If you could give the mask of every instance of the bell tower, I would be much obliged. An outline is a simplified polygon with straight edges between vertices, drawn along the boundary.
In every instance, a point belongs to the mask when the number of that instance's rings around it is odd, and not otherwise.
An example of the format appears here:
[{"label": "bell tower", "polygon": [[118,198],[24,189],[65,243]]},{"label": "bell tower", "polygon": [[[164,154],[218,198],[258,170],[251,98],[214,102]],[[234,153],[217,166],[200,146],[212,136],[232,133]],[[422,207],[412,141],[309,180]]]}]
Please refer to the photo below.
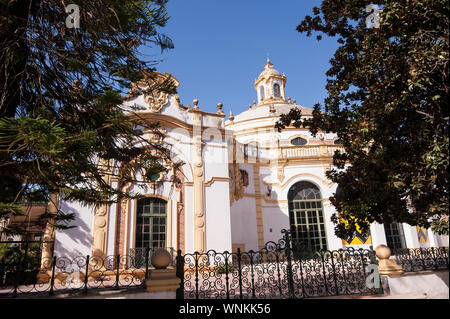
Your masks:
[{"label": "bell tower", "polygon": [[286,103],[285,93],[286,77],[284,74],[282,76],[275,68],[268,57],[264,70],[255,81],[254,85],[257,92],[258,101],[257,106],[263,105],[269,103],[277,103],[275,102]]}]

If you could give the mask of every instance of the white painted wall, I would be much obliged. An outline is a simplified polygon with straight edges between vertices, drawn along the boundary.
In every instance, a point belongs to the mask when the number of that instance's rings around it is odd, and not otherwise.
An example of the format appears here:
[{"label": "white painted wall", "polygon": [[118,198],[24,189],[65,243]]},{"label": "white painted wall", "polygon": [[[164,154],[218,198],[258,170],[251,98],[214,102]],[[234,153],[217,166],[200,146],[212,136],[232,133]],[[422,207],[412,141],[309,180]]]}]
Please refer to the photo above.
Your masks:
[{"label": "white painted wall", "polygon": [[194,253],[194,240],[193,242],[194,234],[194,226],[193,224],[194,218],[193,195],[193,186],[185,186],[185,196],[186,200],[185,207],[185,249],[186,253]]},{"label": "white painted wall", "polygon": [[92,254],[92,245],[93,235],[92,235],[94,216],[94,207],[83,206],[78,202],[70,202],[66,201],[61,203],[60,208],[65,213],[75,213],[75,220],[70,223],[70,225],[75,227],[67,230],[60,230],[56,232],[54,247],[54,256],[59,257],[64,257],[73,258],[81,256],[85,257]]},{"label": "white painted wall", "polygon": [[254,250],[254,251],[258,250],[257,232],[256,223],[256,210],[255,199],[251,197],[246,197],[232,204],[231,209],[231,225],[232,243],[241,244],[245,244],[245,251]]},{"label": "white painted wall", "polygon": [[229,182],[215,181],[210,187],[206,187],[205,192],[206,202],[205,200],[206,230],[206,249],[208,250],[212,249],[219,252],[226,251],[231,252],[232,248],[231,243],[231,229],[229,197]]}]

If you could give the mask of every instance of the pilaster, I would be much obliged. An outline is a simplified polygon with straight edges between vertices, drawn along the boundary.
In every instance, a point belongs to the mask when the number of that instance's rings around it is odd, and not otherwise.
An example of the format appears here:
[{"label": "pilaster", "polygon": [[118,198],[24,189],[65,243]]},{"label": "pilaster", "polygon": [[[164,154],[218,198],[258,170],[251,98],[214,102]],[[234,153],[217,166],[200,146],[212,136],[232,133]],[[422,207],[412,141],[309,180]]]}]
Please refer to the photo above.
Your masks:
[{"label": "pilaster", "polygon": [[194,251],[201,253],[205,253],[206,249],[205,205],[204,190],[204,165],[202,153],[203,146],[201,133],[202,121],[202,114],[198,106],[198,100],[194,100],[193,117],[193,154],[194,174],[193,178],[194,194]]},{"label": "pilaster", "polygon": [[[56,230],[54,226],[54,219],[51,219],[47,222],[43,237],[42,251],[41,256],[41,269],[49,269],[52,262],[54,245]],[[56,192],[50,193],[50,199],[48,203],[48,210],[49,214],[56,216],[58,211],[58,197]]]},{"label": "pilaster", "polygon": [[255,197],[256,217],[257,235],[258,245],[258,249],[262,249],[265,245],[264,238],[263,217],[261,200],[262,196],[261,197],[260,176],[260,169],[258,165],[253,165],[254,188],[255,192]]}]

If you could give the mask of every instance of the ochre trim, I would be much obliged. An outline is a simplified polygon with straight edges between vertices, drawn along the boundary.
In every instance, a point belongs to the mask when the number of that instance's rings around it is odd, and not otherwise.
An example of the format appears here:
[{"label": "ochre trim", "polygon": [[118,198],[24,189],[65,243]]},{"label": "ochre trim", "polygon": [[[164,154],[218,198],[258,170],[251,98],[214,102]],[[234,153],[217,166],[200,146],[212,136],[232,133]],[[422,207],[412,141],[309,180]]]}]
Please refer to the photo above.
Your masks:
[{"label": "ochre trim", "polygon": [[258,245],[258,249],[260,249],[264,248],[264,239],[263,216],[262,211],[261,198],[260,177],[259,166],[253,166],[253,175],[255,195],[256,216],[257,236]]},{"label": "ochre trim", "polygon": [[302,173],[293,176],[288,179],[283,183],[281,184],[278,182],[273,183],[267,182],[263,180],[263,184],[268,185],[275,186],[280,188],[283,189],[294,180],[303,177],[312,177],[320,181],[325,185],[329,187],[331,187],[334,183],[330,181],[325,180],[313,174],[307,173]]},{"label": "ochre trim", "polygon": [[[147,112],[138,113],[140,116],[132,115],[134,120],[144,120],[150,123],[155,122],[159,122],[163,126],[171,128],[182,128],[189,132],[192,137],[193,133],[193,124],[188,124],[175,117],[170,115],[157,113]],[[203,133],[204,130],[211,128],[215,129],[219,131],[224,138],[226,129],[215,126],[205,126],[201,125],[201,132]],[[210,113],[213,114],[215,113]]]},{"label": "ochre trim", "polygon": [[[277,118],[280,116],[274,115],[270,115],[268,116],[258,117],[246,119],[238,121],[236,121],[225,123],[225,128],[236,125],[237,124],[259,120],[270,119]],[[290,130],[304,130],[302,129],[308,130],[310,126],[304,126],[297,128],[296,128],[292,126],[291,127],[287,127],[283,129],[283,131]],[[275,129],[274,127],[274,123],[271,123],[271,125],[259,126],[251,129],[268,128]],[[251,130],[249,129],[244,129],[240,130],[237,130],[236,133],[243,132],[241,131],[247,130]],[[305,115],[305,117],[310,117],[313,115]],[[301,107],[298,104],[297,107]],[[261,107],[263,106],[259,106],[257,107]],[[271,104],[266,104],[269,105]]]},{"label": "ochre trim", "polygon": [[209,187],[216,182],[228,182],[231,180],[227,177],[212,177],[209,181],[204,184],[204,186]]},{"label": "ochre trim", "polygon": [[[286,200],[270,200],[265,197],[266,196],[260,196],[265,202],[270,204],[270,203],[274,204],[285,203],[289,202]],[[244,193],[243,196],[243,197],[256,198],[258,195],[248,193]]]}]

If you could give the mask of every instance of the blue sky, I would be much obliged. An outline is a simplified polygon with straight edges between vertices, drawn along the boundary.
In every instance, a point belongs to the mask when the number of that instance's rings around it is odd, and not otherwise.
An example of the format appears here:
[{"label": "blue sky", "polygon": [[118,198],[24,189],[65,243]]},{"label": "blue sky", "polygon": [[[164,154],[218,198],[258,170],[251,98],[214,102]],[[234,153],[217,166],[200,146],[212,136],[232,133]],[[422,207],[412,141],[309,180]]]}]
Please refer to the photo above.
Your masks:
[{"label": "blue sky", "polygon": [[337,47],[335,39],[324,38],[318,42],[314,36],[309,37],[296,31],[296,28],[306,14],[312,14],[312,8],[320,5],[321,1],[305,0],[285,0],[279,1],[257,0],[168,0],[168,11],[171,18],[163,30],[173,41],[176,48],[162,55],[163,60],[156,69],[161,73],[169,72],[174,75],[180,83],[178,90],[181,101],[184,105],[191,104],[193,99],[198,99],[200,109],[216,113],[218,102],[222,102],[227,115],[231,107],[235,115],[245,110],[249,103],[257,99],[253,84],[254,80],[263,71],[268,53],[276,69],[287,76],[286,95],[296,99],[299,104],[310,107],[323,100],[326,95],[325,85],[326,79],[325,73],[329,67],[329,61]]}]

